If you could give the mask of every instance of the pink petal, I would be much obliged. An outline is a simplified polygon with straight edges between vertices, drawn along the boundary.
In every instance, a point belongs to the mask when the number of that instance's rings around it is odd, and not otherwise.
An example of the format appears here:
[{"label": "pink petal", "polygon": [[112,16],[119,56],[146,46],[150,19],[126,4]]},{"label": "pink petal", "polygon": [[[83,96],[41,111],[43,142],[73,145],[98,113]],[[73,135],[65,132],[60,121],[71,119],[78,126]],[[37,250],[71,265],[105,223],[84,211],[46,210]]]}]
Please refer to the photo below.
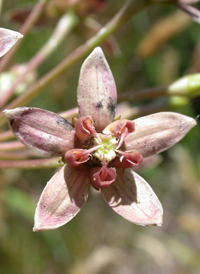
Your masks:
[{"label": "pink petal", "polygon": [[74,167],[84,163],[88,161],[90,157],[90,152],[89,154],[88,150],[80,149],[75,149],[68,151],[65,155],[65,160],[68,166],[69,165],[70,167]]},{"label": "pink petal", "polygon": [[138,151],[134,150],[135,151],[127,151],[125,152],[121,151],[117,151],[119,155],[118,156],[118,157],[113,160],[110,164],[112,166],[118,168],[130,168],[136,166],[141,163],[142,163],[143,159],[143,157]]},{"label": "pink petal", "polygon": [[65,154],[65,152],[73,148],[74,146],[74,141],[75,131],[71,124],[66,120],[60,116],[52,112],[36,108],[31,108],[23,107],[10,110],[5,110],[4,112],[6,116],[12,131],[19,140],[27,146],[35,149],[39,152],[51,156],[61,156]]},{"label": "pink petal", "polygon": [[65,154],[65,160],[68,165],[72,167],[74,167],[84,163],[88,161],[92,156],[90,154],[100,147],[101,145],[93,147],[92,148],[87,150],[88,149],[73,149],[69,151]]},{"label": "pink petal", "polygon": [[111,71],[103,53],[100,47],[94,48],[94,50],[85,61],[82,66],[79,79],[78,92],[78,101],[80,116],[91,116],[94,123],[95,128],[97,132],[101,132],[106,126],[112,122],[115,116],[115,110],[117,98],[115,82]]},{"label": "pink petal", "polygon": [[130,169],[126,169],[124,170],[118,170],[116,181],[108,187],[101,190],[103,196],[105,200],[112,209],[121,216],[129,221],[134,223],[138,225],[162,225],[162,217],[163,213],[162,206],[159,201],[157,197],[151,188],[145,180],[136,173]]},{"label": "pink petal", "polygon": [[24,36],[18,32],[2,28],[0,28],[0,57],[1,57],[9,51],[11,47],[13,47],[16,42]]},{"label": "pink petal", "polygon": [[95,167],[91,168],[89,172],[90,180],[91,183],[95,188],[100,189],[98,188],[103,188],[107,187],[115,181],[116,177],[116,172],[115,168],[108,168],[108,167],[104,165],[101,167]]},{"label": "pink petal", "polygon": [[142,157],[147,157],[157,153],[159,153],[169,148],[178,142],[196,125],[196,121],[194,119],[181,114],[170,112],[162,112],[158,113],[139,118],[134,120],[135,126],[135,131],[127,136],[124,140],[125,150],[136,150],[140,152],[144,156]]},{"label": "pink petal", "polygon": [[82,116],[84,117],[80,117],[76,122],[75,127],[76,135],[81,141],[85,141],[91,137],[93,136],[97,136],[96,130],[95,129],[93,125],[93,121],[92,121],[91,117],[87,116]]},{"label": "pink petal", "polygon": [[88,197],[89,187],[90,186],[88,174],[86,171],[76,168],[71,168],[66,165],[57,172],[47,184],[43,191],[37,206],[35,214],[35,222],[34,226],[33,231],[39,231],[57,228],[65,224],[71,220],[78,213],[85,203]]},{"label": "pink petal", "polygon": [[119,148],[122,144],[126,136],[130,133],[134,132],[135,127],[134,126],[134,122],[126,119],[122,119],[115,121],[108,125],[103,131],[104,134],[111,134],[115,136],[115,137],[119,139],[119,142],[117,148]]}]

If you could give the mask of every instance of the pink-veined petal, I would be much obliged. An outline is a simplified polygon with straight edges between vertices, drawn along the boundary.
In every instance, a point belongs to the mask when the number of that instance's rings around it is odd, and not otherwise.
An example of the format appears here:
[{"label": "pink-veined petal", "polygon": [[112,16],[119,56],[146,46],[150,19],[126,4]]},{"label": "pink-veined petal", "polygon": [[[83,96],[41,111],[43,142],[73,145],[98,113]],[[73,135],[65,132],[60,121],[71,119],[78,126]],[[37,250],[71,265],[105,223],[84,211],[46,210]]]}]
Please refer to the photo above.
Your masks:
[{"label": "pink-veined petal", "polygon": [[117,98],[116,87],[114,79],[111,71],[103,53],[100,47],[94,48],[94,50],[85,61],[82,66],[80,74],[78,88],[78,92],[77,96],[80,116],[91,116],[94,123],[95,128],[97,132],[102,132],[103,129],[114,120],[115,114],[115,110]]},{"label": "pink-veined petal", "polygon": [[82,116],[84,117],[81,117],[76,121],[75,126],[76,136],[80,139],[78,140],[84,141],[88,139],[93,136],[98,136],[95,129],[93,125],[93,121],[92,121],[91,117],[87,116]]},{"label": "pink-veined petal", "polygon": [[157,153],[159,153],[169,148],[178,142],[196,125],[196,121],[192,118],[184,115],[172,112],[162,112],[142,117],[134,120],[135,126],[135,131],[127,136],[124,140],[125,150],[136,150],[140,152],[144,156],[142,157],[147,157]]},{"label": "pink-veined petal", "polygon": [[22,107],[10,110],[5,110],[4,112],[9,124],[12,131],[17,138],[28,147],[36,149],[39,152],[51,156],[64,156],[65,152],[75,147],[74,146],[75,131],[71,124],[66,120],[62,117],[52,112],[37,108]]},{"label": "pink-veined petal", "polygon": [[0,57],[1,57],[9,51],[11,47],[13,47],[16,42],[24,36],[18,32],[14,31],[8,29],[0,28]]},{"label": "pink-veined petal", "polygon": [[47,184],[43,191],[38,203],[35,214],[35,221],[33,231],[40,231],[57,228],[65,224],[71,220],[78,213],[85,203],[88,197],[89,188],[90,184],[88,174],[86,171],[78,168],[72,168],[66,165],[57,172]]},{"label": "pink-veined petal", "polygon": [[134,223],[138,225],[155,225],[162,226],[162,219],[163,211],[162,206],[159,201],[157,197],[151,188],[146,181],[131,169],[126,169],[124,170],[118,170],[117,175],[116,181],[108,187],[101,190],[103,196],[105,200],[112,209],[121,216],[129,221]]},{"label": "pink-veined petal", "polygon": [[111,134],[115,136],[115,137],[119,139],[119,142],[117,148],[121,147],[122,144],[126,136],[131,133],[134,132],[135,127],[134,126],[134,122],[126,119],[122,119],[115,121],[108,125],[103,131],[104,134]]},{"label": "pink-veined petal", "polygon": [[110,168],[105,165],[101,166],[103,167],[94,167],[89,170],[89,175],[91,184],[96,188],[99,189],[99,188],[103,188],[107,187],[115,181],[116,177],[116,172],[115,168]]},{"label": "pink-veined petal", "polygon": [[133,151],[125,151],[127,152],[119,151],[117,149],[117,151],[119,155],[109,164],[112,166],[118,168],[130,168],[138,165],[143,162],[143,157],[139,152],[135,150]]}]

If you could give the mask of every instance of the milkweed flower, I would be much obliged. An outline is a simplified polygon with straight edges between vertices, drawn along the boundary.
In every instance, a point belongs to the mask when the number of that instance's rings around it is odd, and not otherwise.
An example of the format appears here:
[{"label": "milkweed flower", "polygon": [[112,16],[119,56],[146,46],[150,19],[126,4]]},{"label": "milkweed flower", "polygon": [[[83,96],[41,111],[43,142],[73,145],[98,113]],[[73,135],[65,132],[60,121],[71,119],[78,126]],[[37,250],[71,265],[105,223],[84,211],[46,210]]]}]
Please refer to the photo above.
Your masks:
[{"label": "milkweed flower", "polygon": [[109,206],[117,213],[129,221],[139,225],[161,225],[163,212],[160,202],[148,183],[132,169],[142,163],[143,158],[156,154],[169,148],[183,138],[191,128],[196,125],[196,121],[192,118],[172,112],[162,112],[139,118],[133,121],[122,119],[115,119],[115,110],[117,99],[117,93],[114,79],[102,50],[98,46],[85,61],[81,69],[77,94],[79,112],[80,116],[74,125],[55,113],[40,109],[23,107],[4,111],[12,131],[19,140],[27,146],[49,156],[61,156],[66,164],[57,172],[47,184],[39,200],[35,214],[35,222],[33,230],[38,231],[57,228],[69,222],[80,210],[87,200],[90,186],[101,191],[103,197]]}]

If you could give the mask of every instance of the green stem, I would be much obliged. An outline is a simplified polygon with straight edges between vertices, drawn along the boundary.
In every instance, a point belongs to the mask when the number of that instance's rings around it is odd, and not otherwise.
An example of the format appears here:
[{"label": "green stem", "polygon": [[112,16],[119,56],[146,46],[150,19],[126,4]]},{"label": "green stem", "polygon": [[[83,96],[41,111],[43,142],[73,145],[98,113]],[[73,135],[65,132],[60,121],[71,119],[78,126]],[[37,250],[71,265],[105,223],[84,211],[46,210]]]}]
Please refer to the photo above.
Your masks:
[{"label": "green stem", "polygon": [[0,142],[6,141],[10,140],[14,138],[14,136],[12,132],[13,131],[8,130],[8,131],[1,132],[0,135]]},{"label": "green stem", "polygon": [[[25,22],[21,28],[19,32],[25,36],[26,35],[37,20],[41,14],[49,0],[40,0],[35,6]],[[0,65],[0,72],[4,69],[10,61],[21,44],[23,40],[24,39],[20,39],[16,45],[2,58]]]},{"label": "green stem", "polygon": [[118,97],[118,102],[120,102],[128,100],[128,101],[133,100],[139,100],[150,99],[159,97],[164,96],[168,96],[171,94],[168,94],[168,87],[166,86],[159,86],[161,87],[145,88],[147,89],[137,90],[131,90],[122,94],[121,93]]},{"label": "green stem", "polygon": [[3,168],[11,168],[28,169],[36,169],[51,168],[55,168],[63,165],[59,158],[53,158],[49,159],[43,159],[18,161],[1,161],[0,159],[0,167]]},{"label": "green stem", "polygon": [[[169,86],[160,86],[158,87],[148,88],[140,90],[135,90],[137,91],[131,90],[129,91],[119,95],[118,98],[118,102],[134,100],[140,100],[156,98],[161,97],[169,97],[178,96],[187,98],[191,98],[193,96],[188,92],[187,92],[184,90],[173,90],[173,93],[170,89]],[[199,93],[195,92],[197,93],[194,93],[193,97],[198,96],[199,96]]]},{"label": "green stem", "polygon": [[[147,7],[149,5],[148,1],[140,0],[139,1],[135,0],[129,0],[124,6],[107,25],[100,30],[95,36],[90,39],[84,44],[78,48],[72,53],[62,62],[58,66],[52,70],[31,87],[23,94],[5,107],[9,109],[19,106],[25,105],[31,101],[34,98],[46,87],[65,71],[72,65],[81,58],[85,56],[92,50],[102,42],[119,28],[135,14]],[[6,120],[2,112],[0,115],[0,125],[4,124]]]},{"label": "green stem", "polygon": [[[38,154],[33,150],[25,149],[21,151],[12,152],[8,151],[0,151],[0,159],[3,160],[21,160],[36,159],[38,158]],[[44,159],[44,157],[41,157],[41,159]]]},{"label": "green stem", "polygon": [[126,106],[126,110],[122,113],[122,118],[125,119],[133,119],[153,113],[167,110],[169,108],[168,101],[166,98],[162,98],[160,99],[154,100],[154,101],[146,105],[143,105],[135,107]]},{"label": "green stem", "polygon": [[26,148],[25,145],[24,146],[21,142],[17,141],[11,141],[9,142],[4,142],[0,143],[0,151],[10,151],[24,149]]},{"label": "green stem", "polygon": [[68,34],[69,34],[72,29],[76,24],[78,20],[74,13],[71,11],[61,17],[53,33],[50,38],[46,43],[32,59],[27,63],[24,71],[23,72],[16,80],[8,90],[4,92],[1,98],[0,105],[2,108],[5,104],[11,97],[15,91],[17,86],[25,79],[28,73],[32,70],[36,69],[53,51],[57,49],[58,46],[66,36]]}]

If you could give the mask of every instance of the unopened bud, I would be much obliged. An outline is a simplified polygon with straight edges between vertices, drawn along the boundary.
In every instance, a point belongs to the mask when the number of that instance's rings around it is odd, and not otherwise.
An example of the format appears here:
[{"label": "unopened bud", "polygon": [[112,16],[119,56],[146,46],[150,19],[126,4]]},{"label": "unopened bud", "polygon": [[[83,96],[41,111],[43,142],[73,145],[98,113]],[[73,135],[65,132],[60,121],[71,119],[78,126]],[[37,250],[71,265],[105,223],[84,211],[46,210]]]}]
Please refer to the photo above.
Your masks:
[{"label": "unopened bud", "polygon": [[200,93],[200,73],[196,74],[190,75],[187,75],[180,79],[176,81],[168,87],[168,91],[170,95],[171,94],[183,96],[189,96],[193,97],[199,95]]},{"label": "unopened bud", "polygon": [[185,97],[179,96],[174,96],[170,97],[168,102],[171,108],[178,108],[183,107],[189,104],[189,99]]}]

